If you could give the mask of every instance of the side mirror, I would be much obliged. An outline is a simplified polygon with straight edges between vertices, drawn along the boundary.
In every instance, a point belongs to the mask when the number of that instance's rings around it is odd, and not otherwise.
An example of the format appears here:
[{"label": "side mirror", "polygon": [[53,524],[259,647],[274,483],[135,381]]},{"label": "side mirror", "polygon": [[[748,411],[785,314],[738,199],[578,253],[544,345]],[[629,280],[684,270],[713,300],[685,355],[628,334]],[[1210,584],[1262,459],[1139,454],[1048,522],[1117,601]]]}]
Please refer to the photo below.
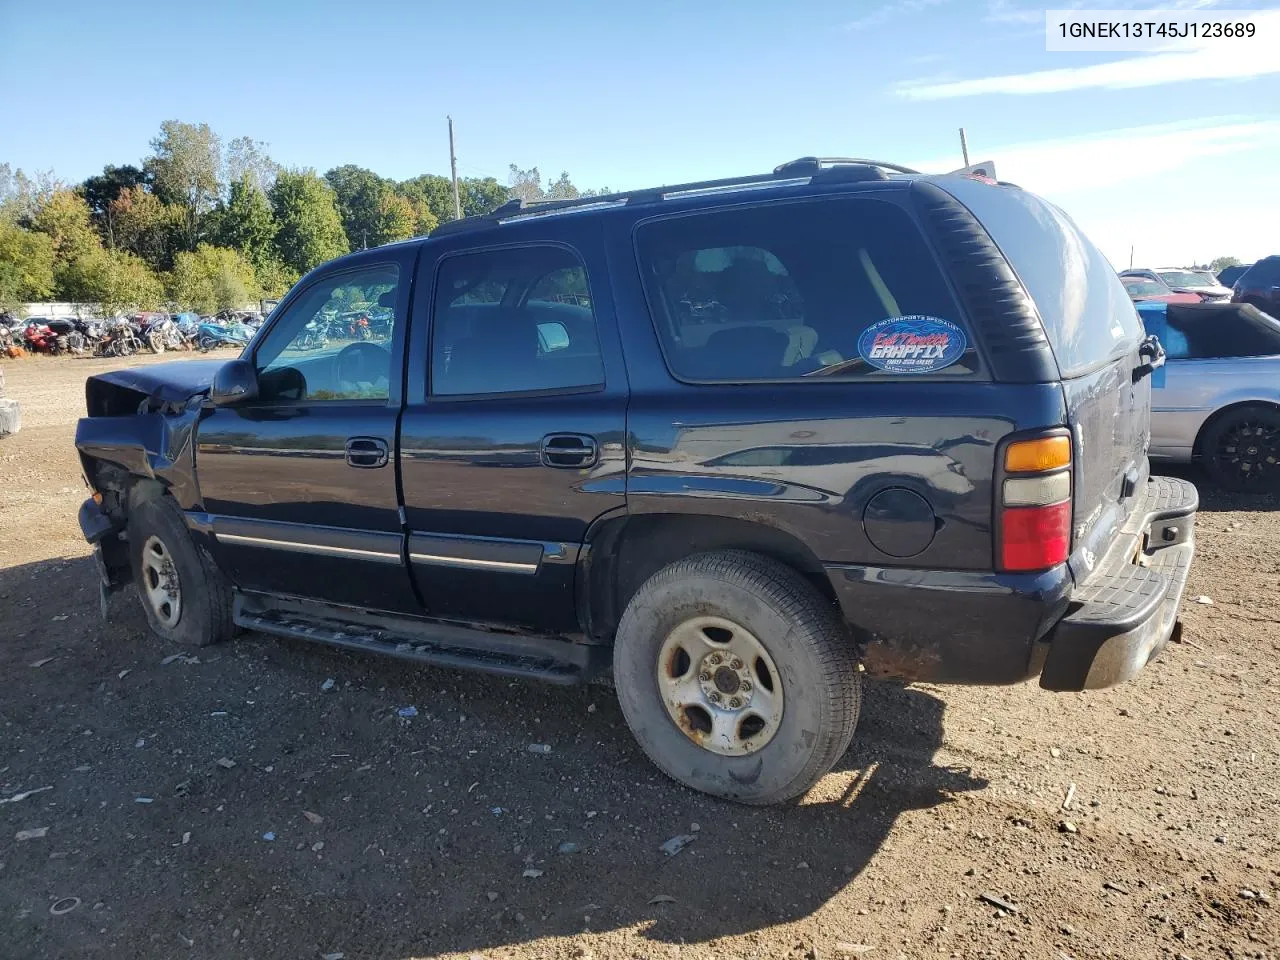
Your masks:
[{"label": "side mirror", "polygon": [[258,397],[259,390],[256,372],[252,363],[242,359],[235,359],[224,363],[215,374],[210,393],[210,401],[216,406],[226,406],[250,401]]}]

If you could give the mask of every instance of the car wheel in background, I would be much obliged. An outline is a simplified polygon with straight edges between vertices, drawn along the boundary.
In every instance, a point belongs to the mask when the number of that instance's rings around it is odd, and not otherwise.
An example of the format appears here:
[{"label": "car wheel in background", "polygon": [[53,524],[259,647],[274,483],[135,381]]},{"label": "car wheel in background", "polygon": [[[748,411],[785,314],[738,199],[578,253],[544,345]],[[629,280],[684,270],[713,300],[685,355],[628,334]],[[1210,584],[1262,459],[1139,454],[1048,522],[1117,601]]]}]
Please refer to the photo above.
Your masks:
[{"label": "car wheel in background", "polygon": [[1248,493],[1262,493],[1280,490],[1280,409],[1265,405],[1249,405],[1237,408],[1220,417],[1208,427],[1201,445],[1201,457],[1208,473],[1215,482],[1229,490]]}]

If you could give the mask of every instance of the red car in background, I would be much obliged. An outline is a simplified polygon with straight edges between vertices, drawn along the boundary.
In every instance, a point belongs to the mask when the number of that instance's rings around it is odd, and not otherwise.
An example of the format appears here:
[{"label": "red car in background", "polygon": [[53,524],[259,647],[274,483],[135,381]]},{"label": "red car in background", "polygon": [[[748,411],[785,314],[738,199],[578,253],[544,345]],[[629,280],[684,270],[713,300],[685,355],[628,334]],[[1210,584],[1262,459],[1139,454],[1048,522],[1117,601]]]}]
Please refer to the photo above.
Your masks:
[{"label": "red car in background", "polygon": [[1160,281],[1144,277],[1128,276],[1119,277],[1131,299],[1136,302],[1153,301],[1168,303],[1201,303],[1203,298],[1193,293],[1178,293]]}]

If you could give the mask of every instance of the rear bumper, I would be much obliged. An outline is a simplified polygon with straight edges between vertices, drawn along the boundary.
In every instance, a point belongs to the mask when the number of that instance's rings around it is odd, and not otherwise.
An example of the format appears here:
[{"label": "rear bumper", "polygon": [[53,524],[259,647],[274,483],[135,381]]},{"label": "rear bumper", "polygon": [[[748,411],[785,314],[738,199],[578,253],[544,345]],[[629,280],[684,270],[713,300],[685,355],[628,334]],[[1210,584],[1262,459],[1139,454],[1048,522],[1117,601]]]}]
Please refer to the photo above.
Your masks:
[{"label": "rear bumper", "polygon": [[1092,575],[1073,590],[1069,609],[1048,635],[1049,647],[1040,678],[1041,686],[1049,690],[1074,691],[1112,686],[1134,677],[1163,647],[1177,627],[1179,607],[1194,554],[1194,524],[1199,498],[1194,485],[1176,478],[1153,477],[1148,481],[1145,499],[1132,513],[1120,537]]},{"label": "rear bumper", "polygon": [[1039,675],[1045,689],[1068,691],[1109,686],[1133,677],[1160,649],[1176,628],[1177,613],[1194,550],[1194,519],[1199,500],[1193,485],[1173,478],[1151,477],[1112,549],[1086,581],[1076,584],[1066,563],[1040,573],[1026,574],[836,565],[824,566],[845,618],[866,642],[862,655],[868,673],[912,681],[990,685],[1018,683]]}]

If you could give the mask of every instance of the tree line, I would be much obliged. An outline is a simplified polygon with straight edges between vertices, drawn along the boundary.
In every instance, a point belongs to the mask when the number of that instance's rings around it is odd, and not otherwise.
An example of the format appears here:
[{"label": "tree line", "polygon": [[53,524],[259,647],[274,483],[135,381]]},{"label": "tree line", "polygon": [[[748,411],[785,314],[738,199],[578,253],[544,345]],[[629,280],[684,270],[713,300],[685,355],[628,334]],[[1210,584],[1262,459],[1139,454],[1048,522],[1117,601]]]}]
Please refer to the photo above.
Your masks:
[{"label": "tree line", "polygon": [[[31,175],[0,162],[0,312],[26,302],[49,300],[100,304],[106,314],[164,307],[213,312],[262,298],[280,297],[304,273],[322,262],[347,252],[427,234],[454,216],[452,181],[432,173],[397,182],[350,163],[319,174],[313,169],[283,168],[270,159],[266,144],[244,136],[225,142],[207,125],[170,120],[163,123],[140,164],[110,165],[79,184],[64,183],[50,173]],[[486,213],[516,195],[527,200],[571,198],[605,191],[578,191],[566,173],[544,186],[538,168],[521,169],[512,163],[505,186],[492,177],[459,179],[459,198],[463,216]]]}]

